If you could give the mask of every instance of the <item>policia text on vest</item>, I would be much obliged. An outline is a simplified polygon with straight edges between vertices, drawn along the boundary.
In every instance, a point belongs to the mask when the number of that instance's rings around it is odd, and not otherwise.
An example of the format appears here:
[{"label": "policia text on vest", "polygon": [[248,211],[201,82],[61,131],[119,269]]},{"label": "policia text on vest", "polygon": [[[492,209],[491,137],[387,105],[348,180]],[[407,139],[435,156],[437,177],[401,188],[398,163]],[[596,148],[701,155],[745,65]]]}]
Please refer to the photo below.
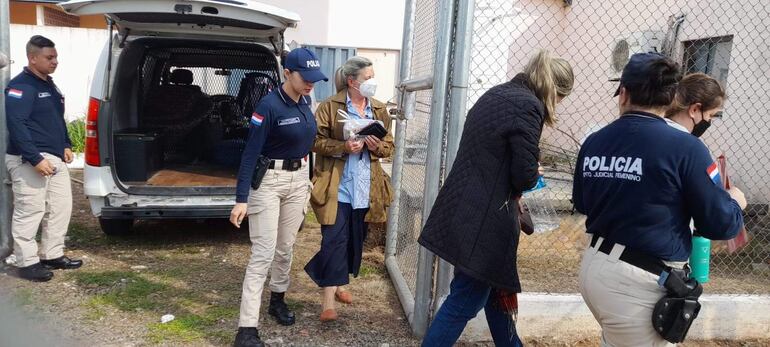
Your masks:
[{"label": "policia text on vest", "polygon": [[627,157],[616,157],[594,156],[584,158],[583,167],[583,177],[604,178],[612,178],[625,179],[639,182],[642,178],[642,172],[643,162],[641,158]]}]

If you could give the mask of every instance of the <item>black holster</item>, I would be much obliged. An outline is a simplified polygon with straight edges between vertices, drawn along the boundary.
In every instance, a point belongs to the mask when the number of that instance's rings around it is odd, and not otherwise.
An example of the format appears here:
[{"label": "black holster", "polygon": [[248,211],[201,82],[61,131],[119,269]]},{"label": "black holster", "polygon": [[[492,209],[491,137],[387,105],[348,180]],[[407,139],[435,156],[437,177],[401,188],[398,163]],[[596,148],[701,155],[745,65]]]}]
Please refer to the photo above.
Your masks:
[{"label": "black holster", "polygon": [[271,162],[271,159],[261,155],[257,160],[257,163],[255,167],[251,182],[252,189],[257,190],[261,184],[262,181],[268,169]]},{"label": "black holster", "polygon": [[655,330],[666,340],[672,343],[679,343],[684,341],[691,325],[697,316],[701,306],[698,300],[703,291],[702,285],[694,279],[689,277],[685,270],[679,269],[671,269],[665,279],[664,286],[667,290],[667,294],[657,302],[653,310],[652,322]]}]

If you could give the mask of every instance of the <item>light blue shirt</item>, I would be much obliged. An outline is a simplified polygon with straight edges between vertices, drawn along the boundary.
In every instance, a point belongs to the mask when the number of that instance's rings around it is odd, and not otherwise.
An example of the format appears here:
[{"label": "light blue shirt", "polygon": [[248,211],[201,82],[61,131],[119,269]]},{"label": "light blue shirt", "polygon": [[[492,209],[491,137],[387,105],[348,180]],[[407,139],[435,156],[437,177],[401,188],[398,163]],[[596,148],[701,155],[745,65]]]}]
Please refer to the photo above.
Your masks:
[{"label": "light blue shirt", "polygon": [[[353,209],[360,209],[369,208],[371,176],[371,166],[370,157],[365,145],[364,148],[359,154],[348,154],[343,174],[338,191],[338,202],[351,204]],[[372,119],[373,115],[371,105],[368,99],[364,111],[364,115],[359,115],[357,110],[353,105],[348,94],[346,100],[347,112],[352,118],[363,119]]]}]

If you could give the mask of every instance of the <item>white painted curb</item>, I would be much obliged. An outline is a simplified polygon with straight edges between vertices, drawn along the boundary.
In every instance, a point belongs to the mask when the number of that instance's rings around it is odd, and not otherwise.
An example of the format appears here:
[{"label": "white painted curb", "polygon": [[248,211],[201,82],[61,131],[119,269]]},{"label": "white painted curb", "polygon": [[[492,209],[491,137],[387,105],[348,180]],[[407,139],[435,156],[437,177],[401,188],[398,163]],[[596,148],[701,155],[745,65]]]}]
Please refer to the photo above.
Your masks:
[{"label": "white painted curb", "polygon": [[[703,295],[700,300],[702,307],[699,315],[688,333],[688,339],[706,340],[711,339],[733,339],[770,338],[770,295]],[[528,293],[519,295],[519,310],[517,330],[522,337],[547,337],[561,339],[578,339],[600,335],[600,327],[579,294],[562,294]],[[462,340],[471,342],[478,341],[492,341],[483,311],[470,322],[463,333]]]}]

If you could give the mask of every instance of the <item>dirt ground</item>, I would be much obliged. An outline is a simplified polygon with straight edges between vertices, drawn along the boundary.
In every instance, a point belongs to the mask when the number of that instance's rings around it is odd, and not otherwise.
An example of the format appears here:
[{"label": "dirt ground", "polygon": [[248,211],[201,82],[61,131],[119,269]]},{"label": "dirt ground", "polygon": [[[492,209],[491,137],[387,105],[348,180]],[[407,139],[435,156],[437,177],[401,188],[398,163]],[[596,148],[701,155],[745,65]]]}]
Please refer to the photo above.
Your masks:
[{"label": "dirt ground", "polygon": [[[92,216],[79,184],[73,183],[75,203],[67,244],[67,256],[85,260],[84,268],[72,271],[56,270],[54,279],[46,283],[32,283],[15,278],[13,268],[5,266],[0,273],[0,313],[0,335],[17,334],[6,340],[20,346],[48,345],[63,346],[231,346],[237,326],[242,280],[249,253],[248,231],[233,228],[225,221],[186,221],[140,222],[131,236],[123,238],[106,237],[99,229],[97,221]],[[382,233],[374,232],[367,245],[360,277],[353,280],[348,288],[355,297],[355,304],[337,307],[341,319],[328,325],[318,322],[320,292],[302,269],[320,245],[320,229],[310,215],[298,237],[292,269],[292,283],[287,299],[299,318],[293,327],[278,326],[266,313],[267,305],[263,305],[260,334],[272,346],[417,346],[420,341],[413,337],[384,266]],[[599,340],[565,341],[554,339],[526,340],[527,346],[596,346]],[[693,341],[684,346],[769,346],[769,341]],[[164,324],[159,321],[164,314],[174,314],[175,320]],[[463,343],[462,346],[491,346],[491,343]],[[76,180],[82,176],[79,172],[72,172]]]}]

